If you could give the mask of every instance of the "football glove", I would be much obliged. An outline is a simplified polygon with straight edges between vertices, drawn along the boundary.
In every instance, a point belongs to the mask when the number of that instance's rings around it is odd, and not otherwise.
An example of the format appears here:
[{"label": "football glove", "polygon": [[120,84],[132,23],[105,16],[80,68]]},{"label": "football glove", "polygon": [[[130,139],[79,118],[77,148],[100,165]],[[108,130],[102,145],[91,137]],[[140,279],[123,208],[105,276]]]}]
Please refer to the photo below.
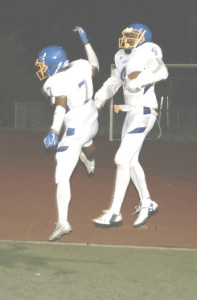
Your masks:
[{"label": "football glove", "polygon": [[82,27],[76,26],[74,30],[74,32],[78,32],[80,36],[82,43],[85,44],[89,42],[89,38],[88,40],[87,35],[85,31]]},{"label": "football glove", "polygon": [[121,109],[119,105],[114,105],[114,111],[117,115],[121,110]]},{"label": "football glove", "polygon": [[58,134],[56,132],[52,131],[50,131],[46,137],[44,139],[44,144],[46,149],[53,147],[55,147],[58,143]]}]

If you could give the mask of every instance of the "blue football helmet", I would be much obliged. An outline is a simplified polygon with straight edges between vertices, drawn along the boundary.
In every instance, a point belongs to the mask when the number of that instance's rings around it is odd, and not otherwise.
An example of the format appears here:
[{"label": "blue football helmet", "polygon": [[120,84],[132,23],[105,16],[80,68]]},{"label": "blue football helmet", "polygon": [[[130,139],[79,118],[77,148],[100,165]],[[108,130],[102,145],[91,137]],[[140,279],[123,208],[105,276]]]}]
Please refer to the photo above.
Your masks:
[{"label": "blue football helmet", "polygon": [[152,40],[152,35],[151,31],[146,25],[138,23],[137,23],[130,25],[122,31],[122,35],[119,39],[119,48],[124,49],[133,49],[141,45],[146,42],[151,42]]},{"label": "blue football helmet", "polygon": [[61,67],[62,68],[69,64],[69,61],[66,53],[62,47],[54,45],[46,47],[45,48],[41,50],[35,63],[35,66],[39,68],[39,69],[36,73],[36,74],[40,80],[42,80],[57,73],[61,71]]}]

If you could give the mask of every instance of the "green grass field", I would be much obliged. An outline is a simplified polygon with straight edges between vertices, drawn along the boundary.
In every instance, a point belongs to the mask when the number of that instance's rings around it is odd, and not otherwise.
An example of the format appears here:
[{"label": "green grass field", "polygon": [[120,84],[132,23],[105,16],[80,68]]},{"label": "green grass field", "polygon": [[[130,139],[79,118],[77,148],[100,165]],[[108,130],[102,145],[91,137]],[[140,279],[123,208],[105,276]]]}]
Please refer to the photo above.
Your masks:
[{"label": "green grass field", "polygon": [[103,299],[107,300],[126,299],[154,300],[196,299],[197,291],[197,250],[152,248],[118,247],[113,247],[90,245],[73,245],[57,243],[39,243],[0,241],[0,300],[16,300],[39,299],[46,300],[51,299],[55,300],[64,299],[85,300]]}]

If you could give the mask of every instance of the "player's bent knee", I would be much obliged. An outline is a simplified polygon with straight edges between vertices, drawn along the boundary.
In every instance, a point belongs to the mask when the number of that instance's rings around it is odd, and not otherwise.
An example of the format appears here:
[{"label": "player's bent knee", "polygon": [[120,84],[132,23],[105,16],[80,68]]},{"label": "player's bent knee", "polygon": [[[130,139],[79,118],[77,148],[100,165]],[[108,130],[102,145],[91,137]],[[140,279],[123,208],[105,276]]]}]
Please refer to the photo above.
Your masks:
[{"label": "player's bent knee", "polygon": [[120,166],[124,166],[129,164],[130,160],[130,156],[128,155],[129,154],[121,150],[118,150],[118,151],[115,156],[115,164]]}]

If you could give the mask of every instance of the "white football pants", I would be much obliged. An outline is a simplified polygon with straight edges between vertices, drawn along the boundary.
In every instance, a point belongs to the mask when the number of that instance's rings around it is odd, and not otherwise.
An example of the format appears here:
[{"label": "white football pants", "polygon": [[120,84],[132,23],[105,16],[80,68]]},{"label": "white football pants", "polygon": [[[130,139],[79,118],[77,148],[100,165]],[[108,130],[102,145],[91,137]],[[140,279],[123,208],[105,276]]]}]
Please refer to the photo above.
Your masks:
[{"label": "white football pants", "polygon": [[57,186],[56,195],[58,214],[58,222],[63,223],[67,220],[68,216],[68,209],[71,198],[70,182],[70,178],[77,163],[79,159],[80,152],[82,147],[87,146],[92,144],[92,140],[97,133],[98,129],[98,113],[96,108],[94,102],[90,102],[84,105],[84,111],[80,110],[77,116],[73,122],[72,116],[69,116],[69,119],[67,123],[66,130],[64,134],[62,139],[58,145],[58,149],[56,155],[56,166],[55,179]]},{"label": "white football pants", "polygon": [[147,186],[144,172],[138,160],[141,149],[146,136],[154,126],[156,119],[156,113],[144,114],[138,110],[137,112],[128,112],[125,119],[123,126],[122,133],[122,138],[120,146],[116,154],[115,158],[115,162],[117,166],[114,193],[110,210],[112,213],[119,215],[126,192],[131,179],[138,192],[139,197],[141,203],[144,203],[150,196]]}]

